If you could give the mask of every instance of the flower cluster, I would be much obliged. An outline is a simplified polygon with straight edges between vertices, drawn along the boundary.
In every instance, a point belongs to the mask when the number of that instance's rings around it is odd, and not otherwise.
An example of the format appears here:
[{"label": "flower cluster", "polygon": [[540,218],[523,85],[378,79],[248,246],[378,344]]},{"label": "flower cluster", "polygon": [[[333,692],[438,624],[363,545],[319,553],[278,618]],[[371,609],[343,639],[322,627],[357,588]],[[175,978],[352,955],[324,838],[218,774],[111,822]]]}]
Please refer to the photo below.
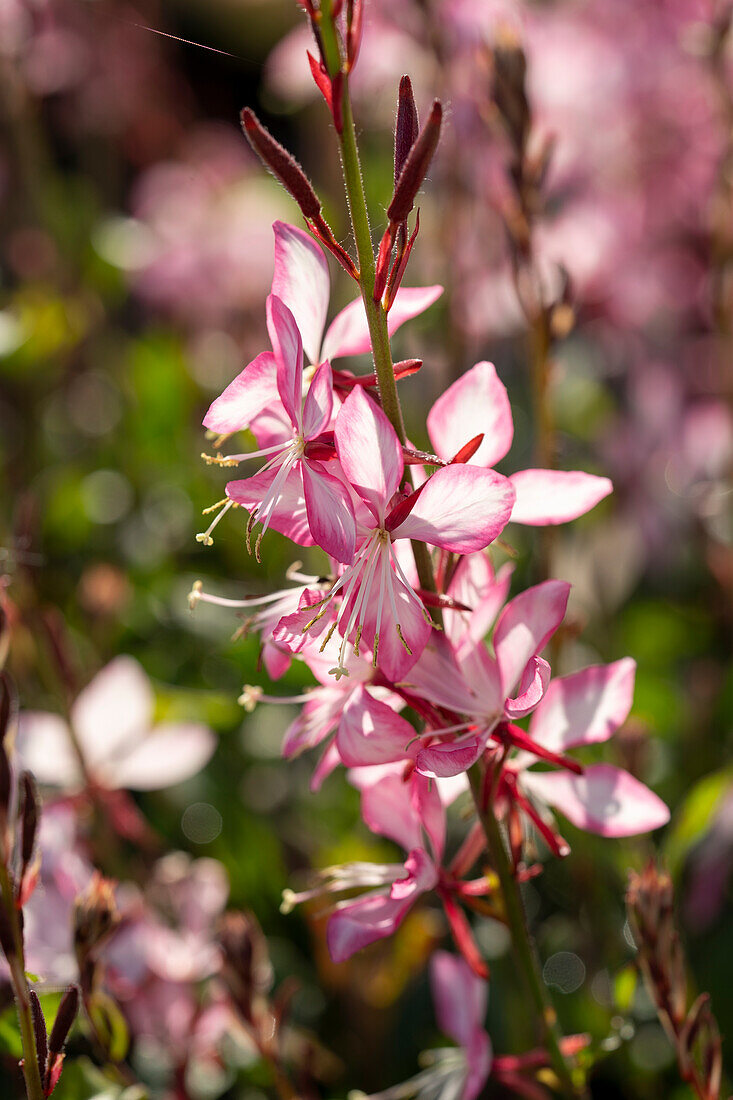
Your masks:
[{"label": "flower cluster", "polygon": [[[512,565],[496,569],[489,550],[510,523],[551,527],[587,513],[612,491],[608,479],[579,471],[527,468],[507,476],[494,469],[512,447],[513,421],[507,393],[492,363],[478,362],[440,396],[426,417],[430,451],[413,446],[404,434],[396,383],[422,367],[422,360],[393,364],[388,346],[391,333],[438,298],[441,287],[406,288],[401,285],[413,241],[407,222],[437,141],[442,113],[437,103],[420,130],[409,79],[400,86],[395,145],[395,188],[381,245],[369,274],[355,219],[360,272],[322,219],[319,200],[300,167],[247,110],[243,114],[244,131],[256,151],[299,204],[311,233],[276,221],[273,283],[265,307],[271,348],[258,355],[211,405],[204,420],[215,450],[204,459],[223,468],[264,460],[257,473],[228,482],[218,515],[197,540],[209,546],[216,526],[231,507],[247,510],[246,544],[259,560],[267,531],[278,531],[299,546],[321,548],[330,562],[314,577],[292,567],[293,588],[238,601],[211,596],[198,581],[191,594],[192,607],[201,600],[253,610],[270,678],[279,679],[294,658],[309,666],[317,684],[297,699],[268,695],[260,685],[246,685],[240,701],[249,711],[259,702],[286,701],[304,704],[285,736],[283,756],[323,746],[312,780],[315,789],[340,765],[360,793],[362,818],[371,831],[394,842],[405,854],[394,863],[354,863],[329,867],[302,891],[286,890],[282,909],[325,896],[334,899],[325,934],[335,963],[394,932],[418,900],[432,894],[439,902],[460,957],[436,953],[432,969],[439,1023],[460,1046],[398,1093],[476,1097],[491,1070],[491,1047],[483,1028],[487,973],[468,915],[478,898],[491,904],[497,881],[485,873],[487,862],[516,885],[542,870],[524,859],[530,849],[560,857],[570,852],[551,811],[556,809],[576,827],[611,838],[651,831],[669,819],[666,805],[633,775],[611,764],[571,756],[570,750],[606,743],[626,720],[632,705],[635,664],[630,658],[553,678],[547,650],[565,618],[570,585],[548,578],[509,598]],[[310,63],[340,135],[345,127],[343,77],[355,63],[354,30],[359,5],[348,5],[340,48],[346,51],[335,75],[323,28],[338,24],[308,3],[322,58]],[[326,328],[331,281],[321,241],[362,291]],[[476,812],[457,851],[448,851],[448,808],[471,789]],[[372,351],[376,374],[356,375],[333,361]],[[248,431],[257,445],[249,451],[231,451],[224,445],[233,434]],[[348,147],[342,144],[348,192]],[[493,821],[501,851],[491,844]]]}]

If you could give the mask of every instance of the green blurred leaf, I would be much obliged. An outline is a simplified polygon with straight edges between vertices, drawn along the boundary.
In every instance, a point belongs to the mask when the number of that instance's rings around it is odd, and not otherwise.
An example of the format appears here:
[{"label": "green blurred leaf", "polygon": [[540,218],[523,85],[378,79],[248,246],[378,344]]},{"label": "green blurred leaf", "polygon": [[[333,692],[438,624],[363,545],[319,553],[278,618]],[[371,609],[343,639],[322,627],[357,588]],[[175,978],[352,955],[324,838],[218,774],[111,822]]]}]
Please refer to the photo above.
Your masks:
[{"label": "green blurred leaf", "polygon": [[638,976],[636,969],[633,965],[629,965],[617,973],[614,980],[614,995],[617,1007],[620,1011],[625,1013],[630,1011],[634,998],[637,986]]},{"label": "green blurred leaf", "polygon": [[692,847],[701,839],[709,827],[721,800],[733,782],[733,769],[727,768],[702,778],[691,790],[676,813],[672,826],[668,833],[666,843],[666,855],[673,875],[679,873],[682,863]]}]

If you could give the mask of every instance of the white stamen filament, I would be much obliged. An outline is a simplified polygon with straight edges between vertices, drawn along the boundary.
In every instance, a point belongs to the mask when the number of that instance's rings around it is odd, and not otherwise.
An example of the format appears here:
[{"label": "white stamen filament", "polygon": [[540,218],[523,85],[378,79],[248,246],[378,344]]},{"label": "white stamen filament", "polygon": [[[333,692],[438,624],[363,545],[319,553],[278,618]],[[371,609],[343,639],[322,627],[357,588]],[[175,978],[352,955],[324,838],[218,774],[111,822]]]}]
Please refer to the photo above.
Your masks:
[{"label": "white stamen filament", "polygon": [[[290,913],[296,905],[321,897],[350,891],[356,888],[382,888],[387,887],[406,875],[404,864],[381,864],[358,861],[352,863],[326,868],[318,873],[316,884],[311,888],[297,893],[287,887],[283,892],[280,910],[285,914]],[[387,890],[376,890],[381,893]]]},{"label": "white stamen filament", "polygon": [[236,502],[232,500],[228,500],[221,510],[212,522],[205,532],[196,533],[196,541],[202,543],[206,546],[213,545],[212,533],[225,514],[229,511],[231,507],[236,506]]}]

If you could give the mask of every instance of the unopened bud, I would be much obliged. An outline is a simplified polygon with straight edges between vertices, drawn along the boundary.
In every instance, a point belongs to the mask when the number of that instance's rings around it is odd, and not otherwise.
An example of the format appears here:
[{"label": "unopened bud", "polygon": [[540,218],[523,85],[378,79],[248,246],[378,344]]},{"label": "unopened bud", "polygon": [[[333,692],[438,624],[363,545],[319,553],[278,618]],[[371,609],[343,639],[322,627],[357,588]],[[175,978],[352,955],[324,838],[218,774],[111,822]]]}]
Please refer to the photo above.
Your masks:
[{"label": "unopened bud", "polygon": [[362,39],[363,23],[364,0],[347,0],[347,30],[346,37],[347,71],[351,72],[356,64]]},{"label": "unopened bud", "polygon": [[87,888],[76,900],[74,908],[74,936],[77,955],[82,960],[106,939],[120,922],[114,895],[114,883],[95,872]]},{"label": "unopened bud", "polygon": [[397,224],[406,220],[413,207],[416,196],[425,178],[440,137],[442,121],[442,104],[435,100],[427,121],[412,145],[401,170],[387,214],[390,222]]},{"label": "unopened bud", "polygon": [[419,122],[417,109],[414,98],[412,86],[409,76],[405,75],[401,79],[399,87],[397,116],[395,131],[394,164],[394,176],[396,184],[409,153],[418,137],[419,131]]},{"label": "unopened bud", "polygon": [[12,926],[10,917],[4,905],[0,903],[0,946],[8,962],[17,954],[17,949],[14,932]]},{"label": "unopened bud", "polygon": [[232,998],[244,1019],[249,1021],[253,1018],[252,1005],[253,999],[267,990],[271,984],[272,972],[265,938],[258,923],[252,915],[242,912],[229,912],[222,918],[218,937],[223,956],[222,973]]},{"label": "unopened bud", "polygon": [[245,136],[253,149],[264,163],[268,167],[297,203],[304,217],[309,220],[317,219],[321,210],[321,204],[307,176],[298,162],[269,132],[259,121],[253,111],[245,106],[241,113],[241,122]]},{"label": "unopened bud", "polygon": [[21,858],[23,873],[31,861],[33,856],[39,821],[40,805],[35,778],[30,772],[24,771],[21,778],[21,786],[23,794],[21,814]]},{"label": "unopened bud", "polygon": [[526,73],[526,57],[514,30],[502,28],[499,35],[499,40],[493,51],[494,71],[493,96],[513,145],[518,152],[523,152],[529,131],[530,113],[525,87]]},{"label": "unopened bud", "polygon": [[5,737],[13,722],[17,709],[17,695],[14,684],[7,672],[0,672],[0,745],[4,742]]},{"label": "unopened bud", "polygon": [[43,1080],[48,1059],[48,1039],[45,1021],[40,1001],[35,990],[31,989],[29,993],[34,1034],[35,1045],[41,1077]]},{"label": "unopened bud", "polygon": [[49,1053],[52,1059],[62,1051],[77,1015],[79,999],[79,991],[75,985],[70,985],[60,1003],[48,1042]]}]

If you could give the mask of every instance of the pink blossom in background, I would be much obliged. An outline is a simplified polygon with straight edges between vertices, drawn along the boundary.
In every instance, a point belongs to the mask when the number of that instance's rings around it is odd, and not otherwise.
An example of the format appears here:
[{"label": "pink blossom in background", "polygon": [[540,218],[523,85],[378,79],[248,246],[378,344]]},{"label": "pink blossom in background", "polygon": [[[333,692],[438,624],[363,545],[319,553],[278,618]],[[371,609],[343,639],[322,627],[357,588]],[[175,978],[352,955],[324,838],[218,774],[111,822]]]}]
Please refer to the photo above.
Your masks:
[{"label": "pink blossom in background", "polygon": [[83,763],[83,769],[65,720],[56,714],[37,711],[22,711],[19,717],[17,748],[20,764],[34,773],[40,783],[72,792],[82,789],[87,781],[108,791],[124,789],[157,790],[182,782],[200,771],[214,753],[215,737],[209,729],[198,723],[153,723],[154,697],[151,684],[138,662],[126,655],[113,659],[79,694],[70,711],[70,721]]}]

